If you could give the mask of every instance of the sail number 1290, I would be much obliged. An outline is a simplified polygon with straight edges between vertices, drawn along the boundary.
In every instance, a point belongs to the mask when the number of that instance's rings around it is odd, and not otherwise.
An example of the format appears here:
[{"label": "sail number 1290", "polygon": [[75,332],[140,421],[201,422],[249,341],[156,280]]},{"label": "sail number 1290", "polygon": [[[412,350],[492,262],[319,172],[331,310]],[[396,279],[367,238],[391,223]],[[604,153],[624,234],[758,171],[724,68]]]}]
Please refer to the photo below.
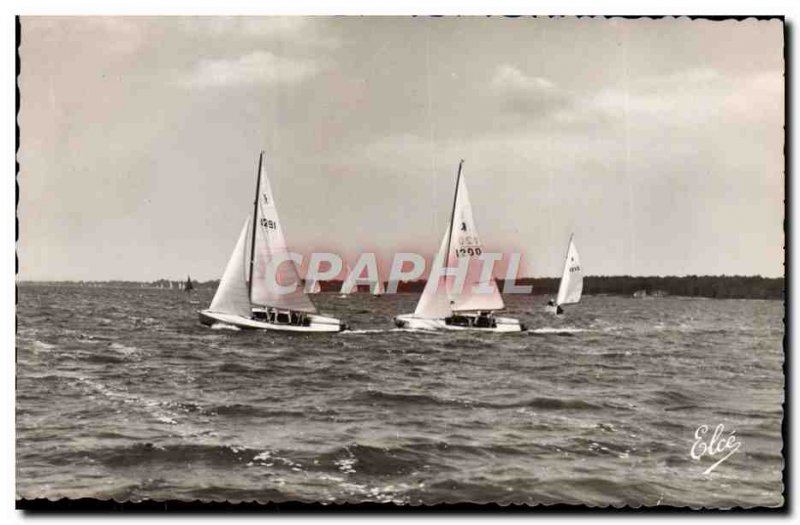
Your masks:
[{"label": "sail number 1290", "polygon": [[480,247],[474,247],[465,248],[457,248],[454,250],[457,257],[472,256],[480,256],[482,252]]}]

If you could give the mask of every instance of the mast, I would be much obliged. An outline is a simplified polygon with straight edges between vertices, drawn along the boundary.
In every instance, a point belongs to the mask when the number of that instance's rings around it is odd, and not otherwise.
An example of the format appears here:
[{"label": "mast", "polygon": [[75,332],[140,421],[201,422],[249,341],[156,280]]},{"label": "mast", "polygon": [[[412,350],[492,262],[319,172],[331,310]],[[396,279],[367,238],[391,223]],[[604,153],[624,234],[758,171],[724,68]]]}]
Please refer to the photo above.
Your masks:
[{"label": "mast", "polygon": [[451,213],[450,223],[448,231],[445,255],[445,258],[443,262],[445,268],[448,268],[449,251],[450,249],[452,235],[452,231],[454,224],[454,218],[457,201],[460,179],[464,160],[461,158],[459,165],[457,175],[456,185]]},{"label": "mast", "polygon": [[566,262],[568,255],[569,257],[569,248],[572,242],[574,236],[574,232],[572,233],[571,234],[568,242],[567,249],[565,255],[565,264],[566,266]]},{"label": "mast", "polygon": [[248,295],[252,300],[253,272],[255,251],[255,240],[257,223],[258,207],[260,188],[260,178],[264,153],[263,150],[260,154],[259,159],[257,175],[257,180],[254,203],[253,220],[251,239],[251,246],[249,268]]}]

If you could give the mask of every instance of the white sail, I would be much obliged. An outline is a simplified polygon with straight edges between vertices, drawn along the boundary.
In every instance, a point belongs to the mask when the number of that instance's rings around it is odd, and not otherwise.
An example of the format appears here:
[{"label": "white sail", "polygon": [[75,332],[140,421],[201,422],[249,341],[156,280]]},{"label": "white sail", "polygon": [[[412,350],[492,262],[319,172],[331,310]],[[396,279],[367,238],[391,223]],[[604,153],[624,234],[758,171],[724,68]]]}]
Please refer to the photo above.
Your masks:
[{"label": "white sail", "polygon": [[432,263],[428,278],[413,315],[417,317],[432,319],[441,319],[449,316],[453,313],[451,312],[449,295],[447,291],[447,280],[443,275],[437,279],[432,278],[433,276],[440,275],[447,248],[448,233],[445,232],[439,249]]},{"label": "white sail", "polygon": [[[251,300],[254,305],[269,306],[303,312],[316,313],[316,308],[305,293],[296,265],[290,259],[270,184],[267,175],[263,154],[262,152],[259,187],[256,208],[256,232],[254,241]],[[293,291],[281,294],[275,285],[275,280],[280,287],[294,287]],[[277,266],[277,270],[269,268],[271,263]]]},{"label": "white sail", "polygon": [[306,281],[305,285],[306,293],[311,294],[317,294],[321,292],[321,287],[319,281],[313,280],[315,281]]},{"label": "white sail", "polygon": [[582,270],[578,254],[572,237],[571,235],[569,243],[563,271],[556,302],[558,305],[575,303],[579,302],[582,292]]},{"label": "white sail", "polygon": [[[454,289],[455,278],[448,279],[452,311],[484,311],[499,310],[505,307],[494,278],[482,283],[481,276],[483,265],[483,261],[480,257],[483,252],[483,247],[475,223],[464,176],[462,172],[459,177],[451,230],[450,252],[448,256],[448,266],[455,269],[461,264],[468,264],[464,281],[461,291]],[[482,284],[482,288],[491,289],[487,292],[475,291],[474,288]]]},{"label": "white sail", "polygon": [[372,287],[372,295],[375,296],[380,296],[384,294],[384,290],[382,282],[379,278],[378,280],[373,282]]},{"label": "white sail", "polygon": [[250,231],[248,218],[244,224],[238,240],[226,267],[219,285],[209,308],[213,312],[237,315],[250,318],[251,312],[251,306],[245,274],[245,257],[246,240]]}]

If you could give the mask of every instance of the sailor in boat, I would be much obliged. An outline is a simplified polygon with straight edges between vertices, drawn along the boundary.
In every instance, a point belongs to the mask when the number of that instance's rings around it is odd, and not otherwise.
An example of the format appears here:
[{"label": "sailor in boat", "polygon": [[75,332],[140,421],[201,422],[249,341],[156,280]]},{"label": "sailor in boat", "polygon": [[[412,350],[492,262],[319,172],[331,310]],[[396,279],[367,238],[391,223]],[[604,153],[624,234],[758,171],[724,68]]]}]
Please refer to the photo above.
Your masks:
[{"label": "sailor in boat", "polygon": [[253,319],[266,322],[272,324],[278,324],[300,326],[310,326],[310,321],[305,312],[300,312],[289,310],[284,310],[271,307],[264,309],[253,309]]},{"label": "sailor in boat", "polygon": [[556,305],[554,300],[552,298],[548,300],[548,311],[554,311],[557,315],[563,313],[563,309],[560,305]]},{"label": "sailor in boat", "polygon": [[496,322],[492,311],[480,311],[475,320],[475,326],[479,328],[492,328],[496,327]]},{"label": "sailor in boat", "polygon": [[453,314],[452,316],[445,318],[445,322],[447,325],[456,326],[478,328],[496,328],[497,324],[492,311],[479,311],[472,314]]}]

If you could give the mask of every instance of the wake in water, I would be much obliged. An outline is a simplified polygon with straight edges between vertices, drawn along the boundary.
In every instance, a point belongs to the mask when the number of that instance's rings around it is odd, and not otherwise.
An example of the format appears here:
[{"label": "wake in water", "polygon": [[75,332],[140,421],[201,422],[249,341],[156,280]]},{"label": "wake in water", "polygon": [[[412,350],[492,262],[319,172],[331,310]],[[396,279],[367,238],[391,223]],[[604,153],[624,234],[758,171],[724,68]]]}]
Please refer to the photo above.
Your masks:
[{"label": "wake in water", "polygon": [[238,331],[242,331],[239,327],[232,325],[224,323],[215,323],[210,326],[210,329],[215,330],[223,330]]},{"label": "wake in water", "polygon": [[434,331],[426,330],[420,330],[408,328],[393,328],[389,329],[372,329],[350,330],[346,330],[338,334],[343,335],[354,334],[352,335],[371,334],[387,333],[396,332],[405,332],[430,333],[434,333]]},{"label": "wake in water", "polygon": [[533,329],[529,330],[529,333],[536,334],[568,334],[588,332],[591,330],[581,328],[565,327],[556,328],[552,327],[543,327],[541,328]]}]

